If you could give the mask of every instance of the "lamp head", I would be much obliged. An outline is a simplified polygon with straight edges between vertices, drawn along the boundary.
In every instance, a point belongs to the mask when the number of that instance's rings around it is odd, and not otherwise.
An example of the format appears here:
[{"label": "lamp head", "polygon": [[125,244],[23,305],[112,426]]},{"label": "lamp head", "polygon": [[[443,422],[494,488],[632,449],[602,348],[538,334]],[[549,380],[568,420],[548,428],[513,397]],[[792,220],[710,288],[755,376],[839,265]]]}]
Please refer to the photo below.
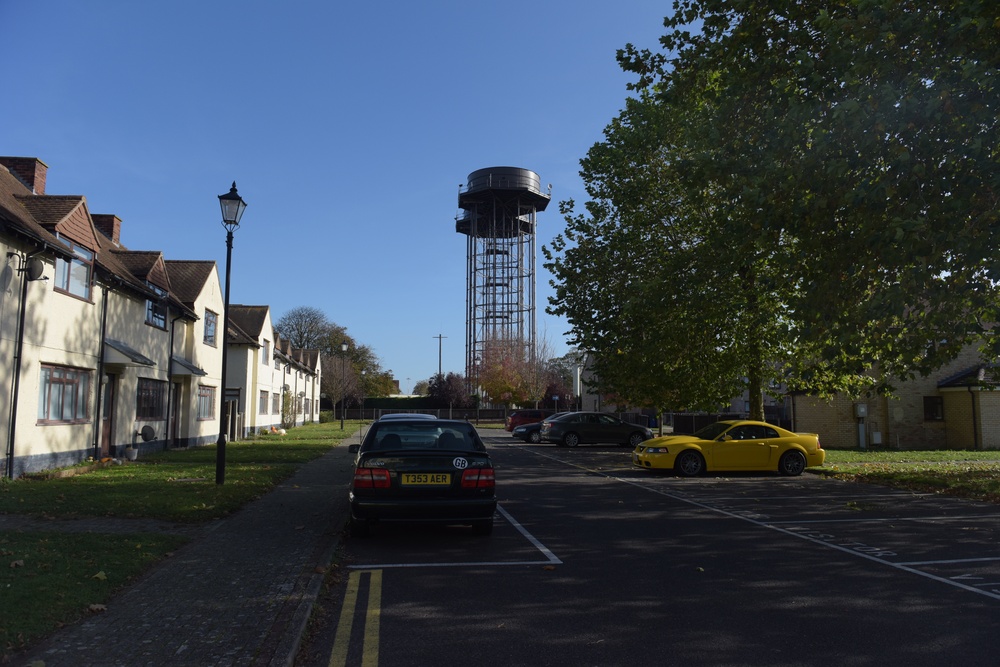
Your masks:
[{"label": "lamp head", "polygon": [[226,194],[218,196],[222,212],[222,223],[229,233],[239,228],[241,217],[247,205],[245,201],[238,194],[235,181],[234,181],[230,191]]}]

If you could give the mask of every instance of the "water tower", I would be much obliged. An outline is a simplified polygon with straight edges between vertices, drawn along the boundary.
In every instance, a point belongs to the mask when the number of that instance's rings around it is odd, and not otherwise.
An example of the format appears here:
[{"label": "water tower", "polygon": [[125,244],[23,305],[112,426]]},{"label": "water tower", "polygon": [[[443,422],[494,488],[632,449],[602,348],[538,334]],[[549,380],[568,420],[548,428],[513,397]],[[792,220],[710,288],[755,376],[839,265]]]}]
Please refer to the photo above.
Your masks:
[{"label": "water tower", "polygon": [[467,236],[467,267],[466,378],[472,388],[478,386],[479,363],[484,357],[484,349],[491,341],[524,342],[526,355],[534,356],[536,333],[535,309],[536,273],[535,225],[537,212],[544,211],[550,200],[551,186],[543,193],[538,174],[530,170],[513,167],[491,167],[469,173],[467,185],[460,186],[458,202],[461,210],[456,220],[456,231]]}]

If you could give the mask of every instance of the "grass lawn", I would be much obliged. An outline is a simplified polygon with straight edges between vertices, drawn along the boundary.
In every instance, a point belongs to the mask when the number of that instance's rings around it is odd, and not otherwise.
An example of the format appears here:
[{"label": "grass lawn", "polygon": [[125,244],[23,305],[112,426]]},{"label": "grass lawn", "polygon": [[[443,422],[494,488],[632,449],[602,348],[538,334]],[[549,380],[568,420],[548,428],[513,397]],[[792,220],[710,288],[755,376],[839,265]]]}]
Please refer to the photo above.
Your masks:
[{"label": "grass lawn", "polygon": [[996,503],[1000,503],[1000,450],[978,451],[937,450],[932,451],[880,451],[828,450],[824,466],[810,470],[846,480],[879,484],[921,492],[940,493],[970,499]]},{"label": "grass lawn", "polygon": [[[214,445],[145,456],[136,462],[111,466],[70,477],[50,478],[32,477],[0,481],[0,514],[17,514],[57,519],[92,517],[148,518],[184,523],[203,522],[229,514],[262,495],[293,474],[299,466],[322,455],[358,429],[359,422],[348,422],[342,432],[339,421],[291,428],[285,436],[272,435],[227,444],[225,484],[215,484],[216,449]],[[51,633],[59,626],[101,611],[101,606],[130,581],[187,541],[183,536],[146,533],[116,534],[4,531],[0,541],[0,662]]]}]

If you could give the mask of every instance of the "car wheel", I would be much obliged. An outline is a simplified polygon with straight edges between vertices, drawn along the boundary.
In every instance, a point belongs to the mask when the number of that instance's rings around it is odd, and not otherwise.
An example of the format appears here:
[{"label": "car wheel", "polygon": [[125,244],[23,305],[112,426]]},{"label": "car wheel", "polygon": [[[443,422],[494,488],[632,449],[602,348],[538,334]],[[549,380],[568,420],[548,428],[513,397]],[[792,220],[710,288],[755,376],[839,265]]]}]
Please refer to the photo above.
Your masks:
[{"label": "car wheel", "polygon": [[580,440],[578,435],[572,432],[566,434],[563,438],[563,445],[567,447],[575,447],[579,444]]},{"label": "car wheel", "polygon": [[536,444],[540,443],[541,439],[540,432],[534,431],[529,434],[527,439],[531,443]]},{"label": "car wheel", "polygon": [[645,440],[645,436],[639,432],[635,432],[630,435],[628,440],[627,445],[633,449],[643,442]]},{"label": "car wheel", "polygon": [[806,467],[806,460],[804,455],[799,450],[791,450],[782,455],[779,461],[778,468],[779,473],[786,476],[797,476],[801,474]]},{"label": "car wheel", "polygon": [[688,450],[679,454],[675,462],[675,470],[679,475],[687,477],[694,477],[703,473],[705,469],[705,462],[701,455],[695,451]]},{"label": "car wheel", "polygon": [[370,526],[367,521],[359,520],[352,518],[349,523],[349,532],[352,537],[367,537],[370,533]]},{"label": "car wheel", "polygon": [[492,534],[494,522],[492,516],[490,519],[476,522],[472,526],[473,534],[481,536],[488,536]]}]

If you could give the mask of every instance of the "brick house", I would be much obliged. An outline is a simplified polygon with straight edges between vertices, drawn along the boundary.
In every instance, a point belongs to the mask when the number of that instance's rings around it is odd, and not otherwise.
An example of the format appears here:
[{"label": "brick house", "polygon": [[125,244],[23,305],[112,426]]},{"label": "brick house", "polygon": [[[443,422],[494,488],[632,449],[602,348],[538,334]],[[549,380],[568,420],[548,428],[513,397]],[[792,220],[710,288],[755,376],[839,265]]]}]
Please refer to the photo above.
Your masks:
[{"label": "brick house", "polygon": [[793,427],[797,432],[819,432],[824,448],[886,447],[896,449],[1000,449],[1000,391],[992,390],[996,385],[996,369],[982,361],[978,351],[971,347],[933,374],[900,383],[893,398],[879,397],[855,400],[840,396],[827,400],[800,394],[791,395]]}]

